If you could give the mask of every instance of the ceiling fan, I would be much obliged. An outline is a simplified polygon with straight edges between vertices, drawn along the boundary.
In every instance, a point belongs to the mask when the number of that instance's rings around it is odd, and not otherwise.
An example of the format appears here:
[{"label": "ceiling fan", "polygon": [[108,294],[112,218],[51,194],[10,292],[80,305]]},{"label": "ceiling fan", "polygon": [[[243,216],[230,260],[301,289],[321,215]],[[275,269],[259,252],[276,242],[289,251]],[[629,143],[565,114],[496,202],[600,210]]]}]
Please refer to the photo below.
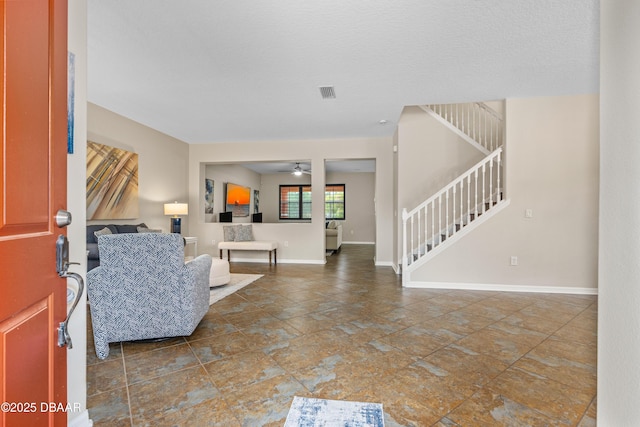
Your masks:
[{"label": "ceiling fan", "polygon": [[304,170],[301,168],[299,163],[297,162],[292,172],[293,175],[299,176],[303,174],[311,174],[311,171]]},{"label": "ceiling fan", "polygon": [[290,171],[279,171],[282,172],[289,172],[293,175],[300,176],[303,174],[311,174],[311,171],[302,169],[299,162],[296,162],[295,167]]}]

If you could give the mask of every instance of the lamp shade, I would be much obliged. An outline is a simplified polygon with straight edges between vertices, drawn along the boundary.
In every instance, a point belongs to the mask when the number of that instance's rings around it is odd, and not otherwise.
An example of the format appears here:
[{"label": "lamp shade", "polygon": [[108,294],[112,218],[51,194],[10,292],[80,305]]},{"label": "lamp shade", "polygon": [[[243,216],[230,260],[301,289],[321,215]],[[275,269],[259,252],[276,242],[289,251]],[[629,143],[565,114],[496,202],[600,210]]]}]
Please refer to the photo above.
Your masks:
[{"label": "lamp shade", "polygon": [[179,203],[176,202],[172,203],[168,203],[164,204],[164,215],[172,215],[177,217],[179,215],[188,215],[188,203]]}]

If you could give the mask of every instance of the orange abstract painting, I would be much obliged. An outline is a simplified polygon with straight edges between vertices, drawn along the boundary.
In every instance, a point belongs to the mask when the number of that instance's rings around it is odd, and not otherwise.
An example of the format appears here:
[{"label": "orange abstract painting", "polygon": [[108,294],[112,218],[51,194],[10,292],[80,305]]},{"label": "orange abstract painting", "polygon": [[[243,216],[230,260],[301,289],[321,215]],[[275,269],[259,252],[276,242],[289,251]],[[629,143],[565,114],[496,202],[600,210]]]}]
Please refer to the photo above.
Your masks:
[{"label": "orange abstract painting", "polygon": [[234,217],[244,217],[249,216],[250,208],[250,188],[231,183],[226,183],[226,212],[232,212]]}]

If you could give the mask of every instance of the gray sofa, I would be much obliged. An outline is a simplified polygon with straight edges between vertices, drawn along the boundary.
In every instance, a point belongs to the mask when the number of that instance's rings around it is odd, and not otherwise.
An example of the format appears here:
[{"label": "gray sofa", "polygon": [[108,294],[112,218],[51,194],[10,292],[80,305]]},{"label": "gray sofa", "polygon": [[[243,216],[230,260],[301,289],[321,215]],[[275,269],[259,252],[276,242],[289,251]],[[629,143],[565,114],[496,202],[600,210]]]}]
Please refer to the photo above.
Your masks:
[{"label": "gray sofa", "polygon": [[137,233],[137,227],[148,227],[143,223],[139,224],[131,225],[101,224],[99,225],[88,225],[86,228],[86,240],[88,255],[87,271],[89,271],[100,265],[100,258],[97,239],[94,233],[106,227],[111,230],[112,234],[129,233]]},{"label": "gray sofa", "polygon": [[96,355],[102,360],[109,356],[109,343],[116,342],[191,335],[208,310],[210,294],[209,281],[211,266],[211,256],[204,253],[185,265],[183,238],[178,234],[146,233],[123,233],[98,236],[102,264],[87,273],[87,287]]}]

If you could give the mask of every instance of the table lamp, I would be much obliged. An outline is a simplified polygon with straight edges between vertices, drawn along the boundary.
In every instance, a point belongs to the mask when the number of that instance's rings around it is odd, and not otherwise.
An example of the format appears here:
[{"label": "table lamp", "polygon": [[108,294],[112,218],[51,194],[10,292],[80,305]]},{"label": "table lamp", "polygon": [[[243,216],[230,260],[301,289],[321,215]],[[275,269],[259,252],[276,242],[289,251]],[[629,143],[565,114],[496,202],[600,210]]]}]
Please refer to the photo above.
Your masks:
[{"label": "table lamp", "polygon": [[173,203],[168,203],[164,204],[164,215],[172,215],[171,220],[171,233],[181,233],[181,218],[179,218],[179,214],[184,216],[188,215],[188,203],[178,203],[177,201]]}]

